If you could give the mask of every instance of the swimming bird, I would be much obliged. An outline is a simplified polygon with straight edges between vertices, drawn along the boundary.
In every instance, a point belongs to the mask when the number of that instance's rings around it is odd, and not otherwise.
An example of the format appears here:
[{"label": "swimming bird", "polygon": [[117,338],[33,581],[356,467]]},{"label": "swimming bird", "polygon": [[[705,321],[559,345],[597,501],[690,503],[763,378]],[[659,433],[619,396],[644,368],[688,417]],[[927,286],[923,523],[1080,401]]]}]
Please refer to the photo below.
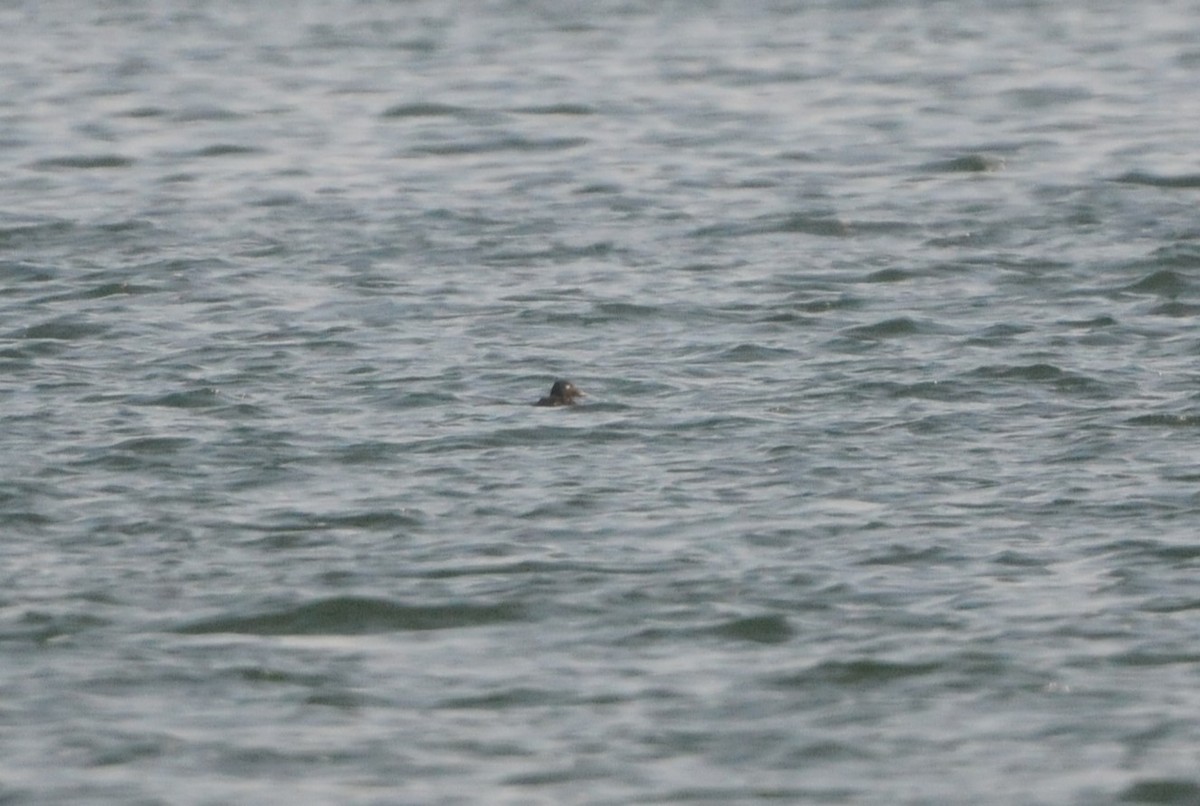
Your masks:
[{"label": "swimming bird", "polygon": [[553,406],[574,405],[577,398],[586,397],[585,393],[580,390],[570,381],[559,379],[553,383],[549,395],[538,400],[536,406]]}]

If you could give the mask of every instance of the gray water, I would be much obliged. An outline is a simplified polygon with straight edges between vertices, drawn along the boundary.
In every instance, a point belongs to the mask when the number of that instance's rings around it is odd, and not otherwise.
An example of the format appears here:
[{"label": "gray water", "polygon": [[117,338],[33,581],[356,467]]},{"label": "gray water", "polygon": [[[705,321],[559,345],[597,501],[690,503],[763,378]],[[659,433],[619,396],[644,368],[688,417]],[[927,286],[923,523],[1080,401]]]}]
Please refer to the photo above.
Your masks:
[{"label": "gray water", "polygon": [[[1019,804],[1200,803],[1200,467],[1200,332],[1200,4],[1088,2],[327,2],[4,3],[0,21],[0,804],[624,804],[657,803]],[[590,394],[577,408],[531,407],[562,376]]]}]

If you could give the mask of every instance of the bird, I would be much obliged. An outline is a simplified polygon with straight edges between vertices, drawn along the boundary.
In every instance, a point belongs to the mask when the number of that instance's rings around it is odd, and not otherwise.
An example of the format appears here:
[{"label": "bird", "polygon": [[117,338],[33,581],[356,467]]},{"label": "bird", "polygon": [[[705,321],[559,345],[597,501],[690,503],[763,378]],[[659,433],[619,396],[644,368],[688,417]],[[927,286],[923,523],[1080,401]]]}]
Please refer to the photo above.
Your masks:
[{"label": "bird", "polygon": [[577,398],[587,396],[571,382],[560,378],[553,383],[549,395],[538,400],[535,405],[545,407],[574,405]]}]

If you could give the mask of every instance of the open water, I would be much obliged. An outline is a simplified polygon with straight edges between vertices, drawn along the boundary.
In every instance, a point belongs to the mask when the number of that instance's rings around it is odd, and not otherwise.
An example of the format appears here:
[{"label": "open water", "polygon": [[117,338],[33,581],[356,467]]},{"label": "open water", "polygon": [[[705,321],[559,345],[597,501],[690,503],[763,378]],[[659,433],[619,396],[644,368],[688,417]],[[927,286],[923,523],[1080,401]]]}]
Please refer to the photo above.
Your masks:
[{"label": "open water", "polygon": [[[1200,804],[1200,134],[1200,5],[1195,0],[971,2],[338,1],[50,2],[0,4],[0,804]],[[556,377],[571,377],[590,397],[575,409],[532,408]]]}]

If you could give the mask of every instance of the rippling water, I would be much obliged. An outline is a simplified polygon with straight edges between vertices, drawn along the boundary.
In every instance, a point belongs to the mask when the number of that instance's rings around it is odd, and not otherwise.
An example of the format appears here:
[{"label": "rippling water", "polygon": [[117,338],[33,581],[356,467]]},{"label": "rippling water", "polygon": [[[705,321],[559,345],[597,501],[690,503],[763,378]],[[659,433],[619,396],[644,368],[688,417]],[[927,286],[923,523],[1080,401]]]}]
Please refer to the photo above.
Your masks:
[{"label": "rippling water", "polygon": [[[31,803],[1171,803],[1200,803],[1200,604],[1199,391],[1200,203],[1200,7],[1197,3],[765,2],[296,2],[283,5],[133,1],[107,4],[5,3],[0,78],[0,803]],[[556,377],[571,377],[590,397],[571,410],[530,407]]]}]

